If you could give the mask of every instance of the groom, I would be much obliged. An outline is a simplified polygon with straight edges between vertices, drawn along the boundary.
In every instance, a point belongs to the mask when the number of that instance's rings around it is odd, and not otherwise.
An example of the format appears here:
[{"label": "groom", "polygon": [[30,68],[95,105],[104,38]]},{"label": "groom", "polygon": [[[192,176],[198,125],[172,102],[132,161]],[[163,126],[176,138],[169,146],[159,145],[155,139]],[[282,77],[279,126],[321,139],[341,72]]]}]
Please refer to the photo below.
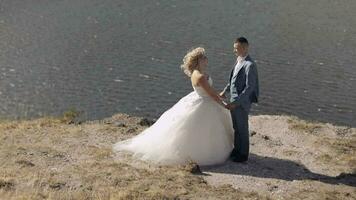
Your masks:
[{"label": "groom", "polygon": [[225,106],[229,109],[232,117],[234,132],[234,148],[231,153],[231,157],[234,162],[244,162],[248,160],[249,152],[249,130],[248,117],[252,102],[253,103],[258,103],[259,89],[257,67],[255,63],[248,54],[249,43],[247,39],[243,37],[238,37],[234,43],[234,52],[237,57],[235,64],[231,72],[229,82],[220,94],[220,98],[226,98],[225,93],[230,92],[230,103]]}]

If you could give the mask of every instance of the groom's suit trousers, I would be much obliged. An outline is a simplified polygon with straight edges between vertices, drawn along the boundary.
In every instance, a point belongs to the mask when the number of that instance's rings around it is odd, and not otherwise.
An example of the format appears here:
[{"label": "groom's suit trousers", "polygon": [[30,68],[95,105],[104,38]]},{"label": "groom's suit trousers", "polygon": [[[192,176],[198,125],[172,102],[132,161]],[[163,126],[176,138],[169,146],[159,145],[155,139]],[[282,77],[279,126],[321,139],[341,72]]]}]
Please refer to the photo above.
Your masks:
[{"label": "groom's suit trousers", "polygon": [[248,113],[245,109],[240,106],[239,106],[234,109],[230,111],[231,113],[233,125],[234,131],[235,129],[234,136],[234,150],[233,154],[238,157],[245,158],[247,159],[249,155],[249,130],[248,117]]}]

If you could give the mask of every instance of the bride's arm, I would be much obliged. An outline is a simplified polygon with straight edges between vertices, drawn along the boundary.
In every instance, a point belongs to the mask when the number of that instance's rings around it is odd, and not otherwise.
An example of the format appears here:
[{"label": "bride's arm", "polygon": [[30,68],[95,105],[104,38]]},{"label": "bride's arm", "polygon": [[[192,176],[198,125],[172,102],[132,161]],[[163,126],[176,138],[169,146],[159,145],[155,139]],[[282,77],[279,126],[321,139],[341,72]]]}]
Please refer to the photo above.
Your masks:
[{"label": "bride's arm", "polygon": [[208,81],[204,75],[201,74],[197,75],[197,77],[199,86],[201,86],[207,93],[210,97],[222,106],[225,107],[226,103],[221,99],[216,91],[209,85]]}]

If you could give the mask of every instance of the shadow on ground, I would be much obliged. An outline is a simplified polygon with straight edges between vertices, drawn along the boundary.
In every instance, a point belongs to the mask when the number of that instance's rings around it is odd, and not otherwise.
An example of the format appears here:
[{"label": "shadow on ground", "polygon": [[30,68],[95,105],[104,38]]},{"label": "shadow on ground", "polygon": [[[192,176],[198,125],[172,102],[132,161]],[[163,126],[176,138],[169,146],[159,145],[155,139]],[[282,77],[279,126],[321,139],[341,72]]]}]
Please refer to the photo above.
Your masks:
[{"label": "shadow on ground", "polygon": [[348,174],[343,173],[338,176],[334,177],[321,174],[314,173],[309,170],[303,165],[299,163],[289,160],[279,159],[277,158],[260,156],[255,154],[250,154],[249,162],[245,163],[235,163],[230,160],[221,165],[209,166],[205,166],[201,167],[203,172],[221,173],[230,174],[251,176],[255,177],[264,178],[270,178],[283,180],[287,181],[300,180],[313,180],[335,185],[339,184],[343,184],[351,186],[356,187],[356,173]]}]

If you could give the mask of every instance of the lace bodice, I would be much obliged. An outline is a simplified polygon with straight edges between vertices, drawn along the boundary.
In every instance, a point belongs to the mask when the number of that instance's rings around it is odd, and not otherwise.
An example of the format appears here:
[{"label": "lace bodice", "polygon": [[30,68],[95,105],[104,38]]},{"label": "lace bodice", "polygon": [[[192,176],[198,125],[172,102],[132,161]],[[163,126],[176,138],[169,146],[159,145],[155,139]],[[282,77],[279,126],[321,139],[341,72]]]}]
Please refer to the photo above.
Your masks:
[{"label": "lace bodice", "polygon": [[[196,93],[200,96],[204,97],[208,97],[209,96],[203,88],[199,86],[193,86],[194,91],[196,91]],[[208,82],[211,87],[213,83],[213,81],[209,75],[208,80]]]}]

